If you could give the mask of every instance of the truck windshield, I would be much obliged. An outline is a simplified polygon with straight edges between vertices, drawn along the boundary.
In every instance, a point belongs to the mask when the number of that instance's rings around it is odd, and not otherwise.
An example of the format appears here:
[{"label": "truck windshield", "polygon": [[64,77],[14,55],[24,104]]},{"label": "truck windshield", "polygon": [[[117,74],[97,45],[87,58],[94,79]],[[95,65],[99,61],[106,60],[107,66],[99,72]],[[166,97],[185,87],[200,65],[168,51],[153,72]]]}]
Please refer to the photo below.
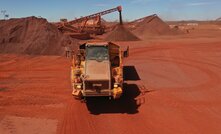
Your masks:
[{"label": "truck windshield", "polygon": [[106,46],[88,46],[86,49],[86,60],[97,60],[99,61],[108,60],[108,47]]}]

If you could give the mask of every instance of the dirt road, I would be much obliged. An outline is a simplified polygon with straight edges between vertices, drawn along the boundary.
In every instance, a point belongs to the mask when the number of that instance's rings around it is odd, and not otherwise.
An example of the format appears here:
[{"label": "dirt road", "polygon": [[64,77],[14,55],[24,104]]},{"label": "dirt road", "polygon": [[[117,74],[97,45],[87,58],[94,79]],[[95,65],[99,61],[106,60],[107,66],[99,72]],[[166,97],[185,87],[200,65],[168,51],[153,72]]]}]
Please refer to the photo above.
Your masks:
[{"label": "dirt road", "polygon": [[[149,134],[157,134],[161,133],[166,134],[187,134],[206,134],[210,133],[217,134],[221,133],[221,48],[221,39],[217,38],[205,38],[189,39],[165,39],[145,41],[141,41],[130,43],[121,43],[130,45],[130,57],[125,60],[125,74],[126,82],[124,95],[120,100],[110,101],[106,98],[96,98],[88,99],[86,103],[82,103],[73,99],[71,95],[71,90],[69,73],[70,69],[70,61],[62,57],[42,56],[37,57],[12,55],[0,55],[0,133],[7,134],[9,133],[16,134],[24,132],[33,133],[43,133],[74,134]],[[33,124],[26,122],[34,122]]]}]

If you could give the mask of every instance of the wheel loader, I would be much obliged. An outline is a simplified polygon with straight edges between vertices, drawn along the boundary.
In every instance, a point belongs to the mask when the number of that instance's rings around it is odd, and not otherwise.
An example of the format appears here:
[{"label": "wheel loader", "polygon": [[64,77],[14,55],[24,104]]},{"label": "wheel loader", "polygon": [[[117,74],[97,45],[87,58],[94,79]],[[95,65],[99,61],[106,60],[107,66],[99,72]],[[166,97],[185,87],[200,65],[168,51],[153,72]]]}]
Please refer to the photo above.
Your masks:
[{"label": "wheel loader", "polygon": [[121,51],[119,46],[111,42],[87,42],[89,43],[84,43],[80,45],[78,51],[73,56],[72,64],[71,69],[71,81],[73,89],[72,95],[77,99],[80,99],[88,97],[92,97],[105,96],[115,99],[120,98],[123,92],[123,66],[122,61],[123,57],[127,57],[129,48],[125,51]]}]

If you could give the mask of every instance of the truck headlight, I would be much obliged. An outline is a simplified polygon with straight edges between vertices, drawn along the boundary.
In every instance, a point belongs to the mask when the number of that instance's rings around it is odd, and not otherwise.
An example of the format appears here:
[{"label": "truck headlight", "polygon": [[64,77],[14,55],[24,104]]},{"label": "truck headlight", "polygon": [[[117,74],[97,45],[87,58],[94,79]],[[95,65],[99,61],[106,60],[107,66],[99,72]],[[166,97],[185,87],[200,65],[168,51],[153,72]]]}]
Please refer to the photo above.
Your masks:
[{"label": "truck headlight", "polygon": [[80,85],[76,85],[76,87],[77,89],[81,89],[83,87]]},{"label": "truck headlight", "polygon": [[119,86],[116,82],[114,85],[114,88],[120,87]]}]

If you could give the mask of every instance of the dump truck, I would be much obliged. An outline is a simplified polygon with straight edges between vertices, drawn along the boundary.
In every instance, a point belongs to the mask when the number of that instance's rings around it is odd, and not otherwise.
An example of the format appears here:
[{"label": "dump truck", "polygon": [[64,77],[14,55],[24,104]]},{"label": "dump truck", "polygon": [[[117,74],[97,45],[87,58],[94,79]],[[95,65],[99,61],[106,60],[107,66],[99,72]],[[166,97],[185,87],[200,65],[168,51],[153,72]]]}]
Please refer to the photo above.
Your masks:
[{"label": "dump truck", "polygon": [[79,45],[78,51],[73,56],[72,64],[71,69],[71,79],[73,90],[72,94],[76,99],[80,99],[88,97],[106,96],[115,99],[120,98],[123,92],[123,66],[122,61],[123,57],[127,57],[129,48],[125,51],[121,51],[119,46],[111,42],[89,42]]}]

